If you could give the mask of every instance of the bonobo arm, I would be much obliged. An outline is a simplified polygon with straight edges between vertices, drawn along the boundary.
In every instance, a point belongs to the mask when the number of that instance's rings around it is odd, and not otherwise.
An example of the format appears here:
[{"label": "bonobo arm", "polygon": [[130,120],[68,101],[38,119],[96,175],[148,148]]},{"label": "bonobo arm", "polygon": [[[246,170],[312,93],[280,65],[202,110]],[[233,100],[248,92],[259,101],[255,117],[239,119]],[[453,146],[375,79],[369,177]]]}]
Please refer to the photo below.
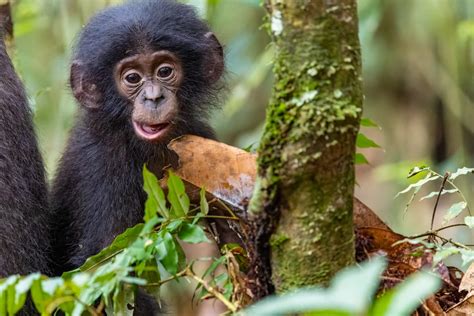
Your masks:
[{"label": "bonobo arm", "polygon": [[[31,114],[23,86],[14,69],[6,50],[4,41],[0,34],[0,278],[15,274],[26,274],[34,272],[40,272],[44,274],[50,274],[50,270],[48,257],[50,249],[49,227],[49,217],[47,205],[47,191],[43,164],[34,131]],[[19,315],[35,315],[34,310],[30,301]]]}]

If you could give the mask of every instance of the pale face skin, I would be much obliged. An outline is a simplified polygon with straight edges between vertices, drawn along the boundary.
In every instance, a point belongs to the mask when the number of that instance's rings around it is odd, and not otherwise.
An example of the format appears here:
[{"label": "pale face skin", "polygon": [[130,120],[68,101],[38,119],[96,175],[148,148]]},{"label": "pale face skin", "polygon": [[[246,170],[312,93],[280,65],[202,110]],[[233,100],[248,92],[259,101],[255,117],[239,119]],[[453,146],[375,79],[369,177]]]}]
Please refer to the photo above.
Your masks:
[{"label": "pale face skin", "polygon": [[159,141],[164,138],[173,123],[173,118],[177,115],[178,107],[178,101],[176,95],[182,81],[183,76],[181,64],[177,57],[169,51],[158,51],[153,53],[139,54],[126,58],[119,62],[115,68],[115,79],[119,93],[123,96],[130,100],[133,105],[132,121],[135,132],[137,136],[144,140],[152,142]]}]

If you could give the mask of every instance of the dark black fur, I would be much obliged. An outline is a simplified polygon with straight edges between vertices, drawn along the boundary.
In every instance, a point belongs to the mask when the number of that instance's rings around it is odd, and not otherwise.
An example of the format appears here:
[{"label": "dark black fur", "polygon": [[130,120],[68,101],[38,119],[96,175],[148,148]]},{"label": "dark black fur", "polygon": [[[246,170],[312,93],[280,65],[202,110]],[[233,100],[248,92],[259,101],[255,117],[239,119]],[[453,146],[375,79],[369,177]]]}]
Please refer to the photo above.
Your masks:
[{"label": "dark black fur", "polygon": [[209,110],[215,102],[215,93],[218,87],[204,78],[206,56],[213,48],[203,39],[209,28],[201,21],[191,7],[166,0],[134,1],[121,6],[108,8],[93,18],[85,28],[80,36],[73,58],[80,61],[86,71],[86,77],[97,85],[101,97],[98,108],[91,109],[82,106],[55,178],[52,193],[52,205],[57,222],[55,240],[55,256],[58,260],[57,273],[76,268],[85,262],[86,258],[98,252],[110,243],[116,235],[122,233],[125,229],[142,221],[146,195],[143,190],[142,169],[146,162],[157,171],[173,161],[164,144],[152,144],[138,139],[133,130],[131,119],[132,104],[118,93],[114,82],[113,73],[114,66],[123,58],[143,51],[166,49],[176,54],[183,61],[184,79],[178,94],[180,113],[176,119],[179,128],[169,135],[168,140],[184,134],[192,134],[212,138],[214,133],[207,123]]},{"label": "dark black fur", "polygon": [[[49,239],[48,222],[47,191],[43,164],[34,132],[31,114],[23,86],[15,72],[9,57],[6,52],[2,35],[0,29],[0,278],[15,274],[26,274],[34,272],[50,273],[48,262],[48,252],[50,248]],[[26,315],[33,315],[30,310]]]}]

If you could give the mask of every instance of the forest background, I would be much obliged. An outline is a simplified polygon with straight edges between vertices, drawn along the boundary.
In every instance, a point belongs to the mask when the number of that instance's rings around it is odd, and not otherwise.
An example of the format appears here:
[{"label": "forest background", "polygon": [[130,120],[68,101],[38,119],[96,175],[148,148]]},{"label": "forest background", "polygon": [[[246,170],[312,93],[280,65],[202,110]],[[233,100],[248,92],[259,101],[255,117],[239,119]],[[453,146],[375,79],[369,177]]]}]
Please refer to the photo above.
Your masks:
[{"label": "forest background", "polygon": [[[410,168],[426,164],[442,174],[446,171],[454,171],[460,166],[474,167],[474,2],[467,0],[359,0],[359,29],[362,50],[365,103],[363,116],[374,120],[381,128],[364,128],[363,133],[376,141],[382,149],[362,149],[370,164],[358,165],[356,195],[376,212],[394,230],[407,236],[429,230],[432,211],[432,200],[413,203],[405,213],[408,196],[393,197],[409,183],[406,177]],[[121,0],[17,0],[13,8],[15,24],[15,64],[26,85],[35,114],[36,127],[48,173],[51,178],[73,122],[76,106],[67,85],[71,48],[80,29],[95,12]],[[256,148],[262,132],[265,113],[272,87],[272,50],[267,32],[260,27],[265,13],[258,0],[190,0],[185,2],[195,5],[225,46],[228,70],[227,79],[231,88],[221,110],[214,114],[213,124],[221,141],[243,148]],[[474,176],[460,178],[460,187],[470,204],[474,203]],[[474,243],[472,233],[465,228],[446,231],[446,235],[466,244]],[[442,198],[438,217],[441,222],[443,213],[453,202]],[[426,192],[438,190],[437,184],[427,185]]]}]

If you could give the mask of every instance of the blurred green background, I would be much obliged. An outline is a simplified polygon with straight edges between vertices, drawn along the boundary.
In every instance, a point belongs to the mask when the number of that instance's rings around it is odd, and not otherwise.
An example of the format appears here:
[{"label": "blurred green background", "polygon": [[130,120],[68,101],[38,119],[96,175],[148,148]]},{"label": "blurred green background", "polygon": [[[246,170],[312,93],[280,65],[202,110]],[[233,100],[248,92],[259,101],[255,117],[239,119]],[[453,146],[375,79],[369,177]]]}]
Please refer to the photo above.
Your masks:
[{"label": "blurred green background", "polygon": [[[360,34],[363,55],[365,102],[364,116],[376,121],[382,129],[364,129],[364,133],[377,141],[384,149],[363,150],[371,164],[357,167],[357,181],[356,194],[396,230],[405,234],[419,233],[428,229],[434,201],[416,202],[404,216],[403,211],[409,196],[394,199],[395,194],[408,184],[406,176],[411,167],[421,164],[428,164],[441,172],[463,166],[474,166],[474,0],[359,0]],[[72,124],[76,107],[67,86],[68,66],[72,45],[79,30],[96,11],[120,0],[15,0],[14,10],[16,45],[15,63],[26,84],[34,110],[37,129],[49,176],[54,175],[54,170]],[[271,73],[272,51],[267,33],[260,27],[265,13],[258,0],[189,0],[209,22],[219,39],[225,45],[230,91],[222,110],[215,115],[213,124],[222,141],[241,147],[257,144],[262,131],[266,105],[271,93],[272,77]],[[474,210],[474,175],[459,181]],[[464,242],[472,238],[472,231],[461,228],[445,232]],[[457,197],[441,201],[438,218]],[[431,190],[439,190],[439,184],[434,184]]]}]

